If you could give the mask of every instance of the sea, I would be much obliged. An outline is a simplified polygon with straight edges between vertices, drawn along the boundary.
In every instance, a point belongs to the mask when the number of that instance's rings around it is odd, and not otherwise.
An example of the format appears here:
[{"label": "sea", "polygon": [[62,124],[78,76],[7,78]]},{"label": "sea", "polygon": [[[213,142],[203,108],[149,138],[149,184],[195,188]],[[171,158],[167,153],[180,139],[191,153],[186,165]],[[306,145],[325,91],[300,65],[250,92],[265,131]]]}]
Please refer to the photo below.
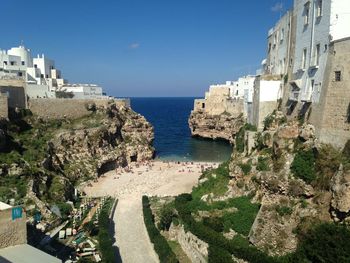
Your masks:
[{"label": "sea", "polygon": [[154,126],[155,134],[154,146],[156,150],[156,158],[163,160],[180,161],[189,161],[222,162],[228,160],[232,152],[232,147],[228,142],[221,140],[212,140],[196,138],[192,138],[188,124],[188,119],[193,108],[193,103],[196,98],[190,97],[172,98],[137,98],[131,98],[131,105],[133,110],[143,115]]}]

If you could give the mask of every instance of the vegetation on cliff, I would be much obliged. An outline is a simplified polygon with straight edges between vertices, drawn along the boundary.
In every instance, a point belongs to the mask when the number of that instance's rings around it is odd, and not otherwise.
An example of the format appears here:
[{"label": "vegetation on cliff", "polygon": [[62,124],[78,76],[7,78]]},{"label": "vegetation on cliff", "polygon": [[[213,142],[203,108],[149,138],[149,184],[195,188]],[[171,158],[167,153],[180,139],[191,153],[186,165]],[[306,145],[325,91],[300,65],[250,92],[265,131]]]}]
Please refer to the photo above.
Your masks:
[{"label": "vegetation on cliff", "polygon": [[[266,122],[265,131],[257,132],[247,127],[243,127],[236,137],[235,150],[230,161],[222,164],[218,169],[204,172],[200,178],[198,186],[193,188],[192,194],[184,194],[176,197],[174,202],[165,204],[169,207],[175,207],[166,216],[166,228],[161,229],[172,231],[174,225],[180,225],[209,245],[207,257],[209,262],[234,262],[242,259],[249,262],[350,262],[350,252],[347,245],[350,240],[350,230],[348,226],[350,219],[350,197],[349,193],[350,173],[350,141],[341,152],[329,145],[320,144],[315,137],[313,126],[292,121],[288,122],[282,113],[275,111]],[[243,136],[247,129],[254,137],[249,138]]]},{"label": "vegetation on cliff", "polygon": [[74,189],[87,180],[96,178],[102,173],[118,166],[124,166],[132,161],[149,159],[153,157],[153,128],[142,116],[125,107],[119,108],[113,103],[106,107],[89,106],[90,114],[75,119],[65,118],[61,119],[41,118],[34,115],[29,111],[22,111],[13,115],[10,121],[2,122],[0,127],[6,137],[2,137],[0,152],[0,201],[9,202],[12,198],[15,204],[36,205],[45,215],[49,215],[43,210],[48,210],[50,205],[60,201],[72,200]]},{"label": "vegetation on cliff", "polygon": [[154,217],[151,210],[149,200],[147,196],[143,196],[142,199],[143,211],[143,215],[146,228],[150,239],[154,246],[154,248],[159,257],[160,262],[163,263],[175,263],[179,261],[177,259],[165,238],[161,235],[160,231],[157,228],[155,224]]}]

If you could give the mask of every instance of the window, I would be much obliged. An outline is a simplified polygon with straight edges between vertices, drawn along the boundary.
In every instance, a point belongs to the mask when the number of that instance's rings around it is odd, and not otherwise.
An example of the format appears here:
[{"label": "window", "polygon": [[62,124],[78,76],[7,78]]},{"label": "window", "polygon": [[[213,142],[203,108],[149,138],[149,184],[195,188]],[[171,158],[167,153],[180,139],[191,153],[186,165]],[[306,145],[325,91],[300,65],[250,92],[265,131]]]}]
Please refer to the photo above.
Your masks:
[{"label": "window", "polygon": [[302,69],[305,69],[306,67],[306,62],[307,54],[307,50],[306,47],[303,51],[302,58]]},{"label": "window", "polygon": [[269,54],[271,50],[271,43],[269,43],[268,52]]},{"label": "window", "polygon": [[346,122],[349,123],[350,123],[350,102],[348,106],[347,113]]},{"label": "window", "polygon": [[280,39],[281,37],[280,41],[283,42],[284,38],[284,33],[285,35],[284,28],[282,28],[281,33]]},{"label": "window", "polygon": [[23,73],[22,72],[18,72],[18,76],[21,77],[23,76]]},{"label": "window", "polygon": [[206,108],[205,107],[205,103],[202,103],[202,109]]},{"label": "window", "polygon": [[48,74],[46,74],[46,78],[48,78]]},{"label": "window", "polygon": [[335,80],[336,82],[340,82],[341,80],[341,71],[335,71]]},{"label": "window", "polygon": [[309,24],[310,14],[310,2],[307,2],[304,6],[304,26],[308,25]]},{"label": "window", "polygon": [[322,16],[323,8],[323,2],[322,0],[318,0],[317,3],[317,17],[321,17]]},{"label": "window", "polygon": [[15,65],[15,63],[16,62],[12,61],[11,60],[10,65],[14,66],[12,65]]},{"label": "window", "polygon": [[315,66],[319,66],[320,56],[320,44],[318,44],[316,45],[315,54]]},{"label": "window", "polygon": [[37,68],[37,64],[34,64],[34,68]]},{"label": "window", "polygon": [[41,74],[40,77],[43,78],[44,78],[44,74]]},{"label": "window", "polygon": [[8,64],[7,61],[3,61],[3,64],[6,65]]},{"label": "window", "polygon": [[25,61],[21,61],[21,63],[24,67],[25,64]]},{"label": "window", "polygon": [[311,80],[311,92],[313,92],[315,84],[315,80]]}]

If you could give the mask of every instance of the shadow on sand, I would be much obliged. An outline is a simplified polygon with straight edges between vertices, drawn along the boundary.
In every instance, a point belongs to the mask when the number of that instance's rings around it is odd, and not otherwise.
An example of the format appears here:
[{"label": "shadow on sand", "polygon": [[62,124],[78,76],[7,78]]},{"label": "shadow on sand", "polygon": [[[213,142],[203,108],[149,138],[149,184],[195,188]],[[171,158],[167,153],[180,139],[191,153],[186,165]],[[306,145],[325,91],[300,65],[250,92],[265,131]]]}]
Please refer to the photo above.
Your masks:
[{"label": "shadow on sand", "polygon": [[[113,243],[115,244],[116,241],[115,236],[116,236],[115,229],[115,224],[113,220],[113,219],[116,209],[118,202],[118,200],[116,200],[112,208],[109,219],[110,227],[109,229],[110,235],[112,238]],[[115,256],[115,262],[118,263],[122,263],[122,261],[120,253],[118,246],[114,245],[113,248]]]}]

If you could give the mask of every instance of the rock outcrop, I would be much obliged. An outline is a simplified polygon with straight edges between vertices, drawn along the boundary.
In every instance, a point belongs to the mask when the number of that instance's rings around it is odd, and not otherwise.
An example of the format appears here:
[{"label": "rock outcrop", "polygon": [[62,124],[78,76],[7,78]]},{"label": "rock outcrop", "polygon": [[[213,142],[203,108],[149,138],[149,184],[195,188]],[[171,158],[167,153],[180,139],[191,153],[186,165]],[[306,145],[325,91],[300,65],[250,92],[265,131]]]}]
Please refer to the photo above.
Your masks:
[{"label": "rock outcrop", "polygon": [[213,139],[223,139],[233,143],[235,136],[244,124],[244,119],[242,115],[237,116],[229,115],[231,114],[212,115],[202,111],[192,111],[188,121],[192,136]]},{"label": "rock outcrop", "polygon": [[69,177],[75,180],[83,180],[95,178],[104,173],[117,167],[124,167],[129,164],[127,163],[148,160],[152,158],[155,151],[151,145],[154,138],[153,127],[148,123],[144,117],[125,107],[118,108],[114,106],[111,106],[106,109],[99,109],[95,114],[95,118],[81,126],[77,126],[72,130],[64,130],[56,134],[49,144],[49,150],[50,154],[45,162],[51,164],[56,170],[61,169],[65,171]]},{"label": "rock outcrop", "polygon": [[[336,157],[336,149],[320,144],[315,137],[314,127],[309,124],[301,125],[296,121],[286,122],[277,121],[274,117],[270,126],[261,132],[252,132],[250,149],[240,153],[234,150],[230,164],[230,178],[228,191],[216,200],[226,200],[237,197],[246,196],[254,196],[252,201],[262,204],[250,232],[249,237],[250,243],[271,255],[281,256],[292,252],[297,248],[298,240],[296,229],[305,229],[307,225],[311,225],[315,222],[348,221],[350,213],[350,198],[348,185],[350,181],[349,170],[343,169]],[[314,165],[314,179],[310,181],[305,180],[293,173],[292,166],[304,165],[299,163],[293,163],[297,155],[304,152],[314,152],[314,163],[309,165]],[[280,113],[276,111],[275,115],[281,118]],[[245,141],[245,147],[249,146]]]},{"label": "rock outcrop", "polygon": [[153,127],[145,118],[128,107],[118,106],[113,102],[102,106],[86,105],[90,114],[76,118],[47,119],[30,114],[15,120],[6,133],[1,128],[0,135],[0,142],[11,136],[11,146],[7,142],[6,147],[13,147],[9,153],[3,153],[0,157],[0,182],[7,182],[7,189],[1,188],[1,200],[6,202],[13,198],[16,203],[34,203],[44,216],[50,216],[48,205],[57,202],[73,200],[75,188],[81,189],[89,180],[94,180],[104,173],[117,167],[126,167],[129,163],[153,159],[154,149],[152,145],[154,137]]}]

